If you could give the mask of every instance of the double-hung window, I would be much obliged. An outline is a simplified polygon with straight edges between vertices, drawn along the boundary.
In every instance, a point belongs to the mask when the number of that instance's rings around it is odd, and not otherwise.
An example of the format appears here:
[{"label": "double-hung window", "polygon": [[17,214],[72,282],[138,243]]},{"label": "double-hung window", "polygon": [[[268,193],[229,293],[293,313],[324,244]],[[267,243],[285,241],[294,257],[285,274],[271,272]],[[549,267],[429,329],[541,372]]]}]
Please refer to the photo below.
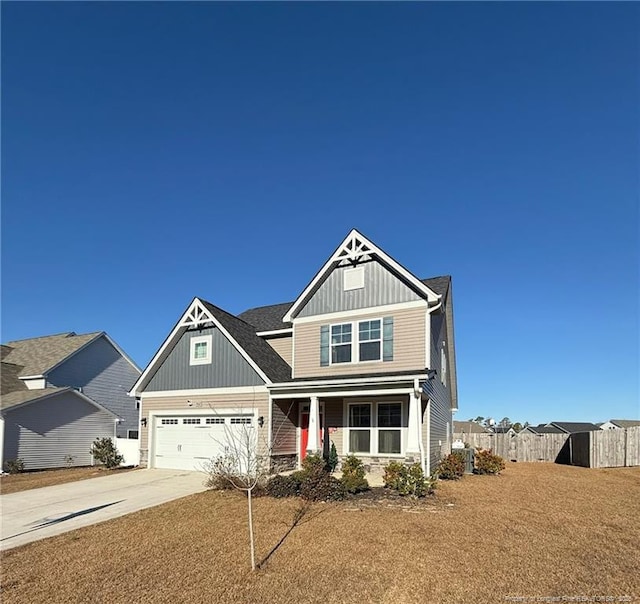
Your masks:
[{"label": "double-hung window", "polygon": [[344,363],[350,363],[352,360],[352,324],[350,323],[331,325],[331,364]]},{"label": "double-hung window", "polygon": [[375,320],[360,321],[358,324],[359,342],[359,361],[378,361],[382,359],[381,321],[377,319]]},{"label": "double-hung window", "polygon": [[349,453],[375,455],[400,455],[402,451],[403,434],[406,430],[407,423],[403,411],[403,404],[399,402],[381,402],[377,403],[349,403],[348,408],[348,445]]},{"label": "double-hung window", "polygon": [[393,317],[386,317],[320,326],[320,366],[325,367],[336,364],[376,362],[388,362],[394,360],[393,351]]},{"label": "double-hung window", "polygon": [[353,453],[369,453],[371,449],[371,403],[364,403],[362,404],[351,404],[349,407],[349,450]]},{"label": "double-hung window", "polygon": [[377,408],[378,442],[378,452],[381,454],[401,454],[401,448],[402,407],[401,403],[378,403]]}]

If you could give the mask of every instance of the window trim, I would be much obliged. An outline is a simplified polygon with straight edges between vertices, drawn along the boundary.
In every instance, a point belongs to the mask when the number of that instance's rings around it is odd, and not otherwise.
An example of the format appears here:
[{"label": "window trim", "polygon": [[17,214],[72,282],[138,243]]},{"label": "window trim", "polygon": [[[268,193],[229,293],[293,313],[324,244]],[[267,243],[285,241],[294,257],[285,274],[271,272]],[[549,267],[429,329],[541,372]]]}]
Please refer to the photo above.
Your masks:
[{"label": "window trim", "polygon": [[[212,363],[212,334],[190,337],[190,365],[192,366],[210,364]],[[197,344],[206,343],[206,355],[202,358],[196,358],[195,354]]]},{"label": "window trim", "polygon": [[[383,317],[374,316],[376,317],[358,319],[353,321],[347,321],[327,324],[329,325],[329,366],[341,366],[357,364],[378,363],[384,362],[384,321]],[[348,325],[351,324],[351,361],[347,362],[333,362],[333,349],[334,345],[331,341],[332,337],[332,328],[338,326]],[[365,340],[361,342],[359,329],[360,323],[369,322],[378,321],[380,325],[379,327],[380,337],[375,340]],[[379,358],[375,359],[360,361],[360,343],[379,342]],[[345,345],[343,344],[337,344],[335,346]]]},{"label": "window trim", "polygon": [[[406,453],[406,449],[408,426],[408,402],[400,399],[394,400],[358,400],[346,401],[344,423],[343,450],[348,454],[366,457],[404,458]],[[400,404],[401,408],[401,426],[396,428],[390,427],[380,427],[378,424],[378,406],[386,404]],[[379,430],[400,430],[400,453],[396,454],[392,453],[379,453]],[[363,405],[368,404],[371,410],[371,425],[367,428],[352,428],[350,425],[350,407],[353,405]],[[370,430],[370,452],[352,452],[350,449],[350,430]]]}]

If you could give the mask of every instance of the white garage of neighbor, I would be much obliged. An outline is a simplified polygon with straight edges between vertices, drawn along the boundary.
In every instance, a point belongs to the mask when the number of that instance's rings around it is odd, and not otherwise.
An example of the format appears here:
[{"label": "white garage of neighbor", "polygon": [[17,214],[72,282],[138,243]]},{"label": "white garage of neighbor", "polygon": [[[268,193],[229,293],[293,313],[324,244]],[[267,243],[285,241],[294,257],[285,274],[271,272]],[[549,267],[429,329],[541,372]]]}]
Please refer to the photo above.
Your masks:
[{"label": "white garage of neighbor", "polygon": [[234,449],[246,459],[248,447],[253,451],[256,445],[255,422],[253,414],[230,413],[200,414],[172,414],[165,412],[151,415],[151,446],[150,467],[194,471],[201,471],[212,458],[229,454],[234,455]]}]

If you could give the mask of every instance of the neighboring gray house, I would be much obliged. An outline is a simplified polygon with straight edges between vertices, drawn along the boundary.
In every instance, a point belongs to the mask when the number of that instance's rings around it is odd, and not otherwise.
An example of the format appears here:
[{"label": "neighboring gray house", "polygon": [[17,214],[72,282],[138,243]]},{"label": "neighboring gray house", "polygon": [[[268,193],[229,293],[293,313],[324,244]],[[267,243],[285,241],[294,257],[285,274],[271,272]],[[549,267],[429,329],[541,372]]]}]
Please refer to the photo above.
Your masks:
[{"label": "neighboring gray house", "polygon": [[447,276],[420,280],[355,229],[351,231],[293,302],[255,308],[235,316],[198,297],[190,303],[132,389],[141,406],[141,461],[149,466],[197,470],[203,462],[223,452],[225,439],[240,431],[253,433],[259,453],[269,455],[275,467],[296,467],[309,452],[327,452],[332,442],[341,458],[352,453],[363,459],[366,466],[375,467],[392,460],[418,461],[428,473],[450,448],[452,439],[452,413],[458,408],[451,278]]},{"label": "neighboring gray house", "polygon": [[612,419],[597,425],[603,430],[618,429],[622,429],[640,426],[640,420],[630,420],[616,419]]},{"label": "neighboring gray house", "polygon": [[26,469],[32,469],[91,464],[89,449],[94,439],[99,436],[138,438],[138,414],[134,400],[127,396],[127,391],[140,375],[139,367],[103,332],[78,335],[72,332],[10,342],[1,346],[2,360],[0,404],[0,452],[4,461],[19,458],[23,459]]},{"label": "neighboring gray house", "polygon": [[467,435],[467,434],[490,433],[490,431],[480,424],[476,422],[472,421],[453,421],[453,430],[455,435],[463,434]]}]

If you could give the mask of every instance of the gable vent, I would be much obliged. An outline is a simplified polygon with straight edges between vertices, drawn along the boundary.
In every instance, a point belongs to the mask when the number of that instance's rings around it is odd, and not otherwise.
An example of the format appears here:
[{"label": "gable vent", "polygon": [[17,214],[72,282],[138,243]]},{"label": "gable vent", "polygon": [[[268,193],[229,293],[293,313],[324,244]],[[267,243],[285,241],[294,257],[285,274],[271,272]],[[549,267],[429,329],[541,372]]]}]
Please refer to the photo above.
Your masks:
[{"label": "gable vent", "polygon": [[346,291],[364,288],[364,266],[348,269],[343,270],[343,280],[344,291]]}]

